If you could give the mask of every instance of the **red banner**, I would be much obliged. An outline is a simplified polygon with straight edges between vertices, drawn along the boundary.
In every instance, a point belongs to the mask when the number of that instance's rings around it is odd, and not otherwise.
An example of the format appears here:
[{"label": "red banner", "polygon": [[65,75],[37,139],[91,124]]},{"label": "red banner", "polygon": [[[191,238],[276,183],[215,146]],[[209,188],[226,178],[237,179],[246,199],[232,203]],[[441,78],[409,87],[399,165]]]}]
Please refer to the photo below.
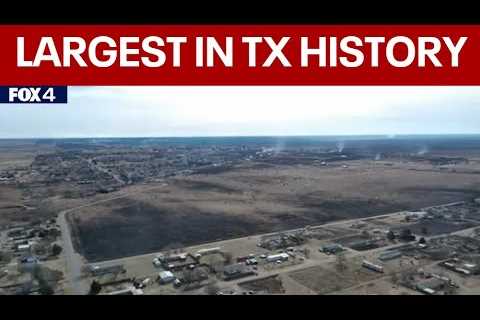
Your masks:
[{"label": "red banner", "polygon": [[480,26],[371,26],[363,25],[265,26],[261,25],[223,26],[211,25],[103,26],[0,26],[2,48],[0,55],[0,85],[480,85]]}]

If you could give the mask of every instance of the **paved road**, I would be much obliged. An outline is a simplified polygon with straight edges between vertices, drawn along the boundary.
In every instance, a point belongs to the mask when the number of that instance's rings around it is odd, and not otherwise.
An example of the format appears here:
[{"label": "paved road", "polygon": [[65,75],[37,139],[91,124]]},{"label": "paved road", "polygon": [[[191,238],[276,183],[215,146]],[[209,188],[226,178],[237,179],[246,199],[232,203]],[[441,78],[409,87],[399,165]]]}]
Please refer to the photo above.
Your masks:
[{"label": "paved road", "polygon": [[65,260],[66,266],[66,277],[72,291],[67,291],[68,294],[86,294],[88,291],[88,284],[85,283],[81,277],[82,270],[83,264],[82,257],[75,252],[71,239],[71,235],[69,226],[66,220],[66,215],[69,211],[62,211],[57,218],[57,222],[60,227],[62,236],[63,244],[63,252]]}]

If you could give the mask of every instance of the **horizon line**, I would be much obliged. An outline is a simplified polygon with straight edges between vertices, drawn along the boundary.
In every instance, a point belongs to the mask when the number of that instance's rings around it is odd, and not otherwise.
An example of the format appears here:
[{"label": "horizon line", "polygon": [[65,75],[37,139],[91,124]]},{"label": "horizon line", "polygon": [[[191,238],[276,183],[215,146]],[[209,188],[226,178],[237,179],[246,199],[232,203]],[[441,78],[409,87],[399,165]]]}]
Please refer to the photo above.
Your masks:
[{"label": "horizon line", "polygon": [[0,140],[37,140],[60,139],[64,140],[73,139],[154,139],[177,138],[245,138],[268,137],[392,137],[390,138],[405,136],[469,136],[480,135],[480,131],[479,133],[413,133],[391,134],[382,134],[378,133],[364,134],[290,134],[286,135],[282,134],[256,135],[207,135],[163,136],[79,136],[63,137],[59,136],[57,137],[0,137]]}]

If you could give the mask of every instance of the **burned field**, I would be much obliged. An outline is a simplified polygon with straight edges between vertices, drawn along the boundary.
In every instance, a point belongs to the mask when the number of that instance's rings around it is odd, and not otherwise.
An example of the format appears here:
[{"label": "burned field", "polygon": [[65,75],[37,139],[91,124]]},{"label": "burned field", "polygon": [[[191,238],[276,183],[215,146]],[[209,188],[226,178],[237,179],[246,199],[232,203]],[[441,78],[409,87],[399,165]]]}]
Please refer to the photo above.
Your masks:
[{"label": "burned field", "polygon": [[426,209],[420,213],[421,217],[420,219],[413,219],[416,221],[412,221],[401,227],[396,227],[392,228],[392,231],[400,233],[406,229],[419,236],[434,236],[442,234],[447,234],[462,230],[476,227],[480,225],[480,210],[477,201],[468,201],[464,203],[460,203],[444,206],[436,206]]},{"label": "burned field", "polygon": [[[195,175],[170,179],[164,188],[131,194],[124,198],[79,210],[71,215],[71,222],[74,227],[77,249],[88,259],[93,261],[117,258],[162,250],[173,246],[180,247],[207,242],[316,225],[338,220],[365,217],[405,210],[412,210],[431,205],[471,198],[471,193],[451,192],[446,197],[443,182],[448,178],[451,184],[469,190],[480,182],[479,177],[474,175],[459,174],[455,177],[446,177],[446,173],[414,172],[400,168],[377,167],[368,162],[363,161],[350,165],[349,169],[307,166],[279,166],[271,168],[234,170],[220,174]],[[413,185],[426,185],[426,192],[419,198],[417,189],[409,193]],[[438,226],[430,226],[431,232],[443,232],[448,229],[436,231]],[[434,185],[440,189],[437,195]],[[467,226],[463,223],[458,229]],[[456,226],[449,225],[450,230]]]},{"label": "burned field", "polygon": [[480,251],[480,241],[473,238],[455,235],[446,235],[441,237],[429,240],[426,247],[422,248],[413,244],[408,244],[398,247],[397,250],[401,251],[403,255],[413,257],[419,257],[426,258],[432,261],[439,261],[459,256],[468,257],[477,256]]},{"label": "burned field", "polygon": [[392,228],[392,231],[400,233],[403,229],[408,229],[414,234],[421,236],[433,236],[455,232],[461,230],[475,227],[479,225],[479,223],[472,222],[468,221],[446,221],[448,220],[441,221],[433,220],[431,221],[426,220],[398,228]]},{"label": "burned field", "polygon": [[201,212],[192,208],[188,209],[183,206],[181,211],[177,210],[155,207],[148,204],[127,199],[121,199],[115,205],[120,205],[106,215],[100,214],[93,219],[77,214],[71,216],[70,221],[73,226],[76,248],[90,261],[97,261],[147,253],[169,248],[174,249],[190,245],[217,240],[232,238],[260,231],[265,233],[268,229],[263,229],[255,224],[255,222],[233,216]]},{"label": "burned field", "polygon": [[[77,250],[89,260],[96,261],[157,251],[174,246],[178,247],[224,239],[285,230],[340,220],[366,217],[474,198],[480,196],[480,138],[476,136],[433,137],[429,136],[410,137],[406,136],[393,139],[382,137],[254,137],[232,138],[86,139],[62,139],[0,143],[1,154],[0,159],[0,218],[4,223],[25,221],[57,214],[61,210],[80,207],[69,215]],[[84,204],[107,198],[116,199],[83,208]],[[17,164],[14,155],[15,148],[19,149]]]}]

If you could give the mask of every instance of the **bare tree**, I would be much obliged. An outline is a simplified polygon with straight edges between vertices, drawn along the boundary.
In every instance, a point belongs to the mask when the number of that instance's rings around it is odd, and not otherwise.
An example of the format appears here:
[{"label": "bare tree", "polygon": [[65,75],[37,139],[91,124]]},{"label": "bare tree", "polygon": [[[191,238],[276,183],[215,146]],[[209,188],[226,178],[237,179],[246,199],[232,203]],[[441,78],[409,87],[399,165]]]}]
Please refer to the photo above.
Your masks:
[{"label": "bare tree", "polygon": [[424,226],[421,228],[421,232],[423,235],[427,235],[428,234],[428,230],[427,227]]},{"label": "bare tree", "polygon": [[45,269],[39,266],[37,266],[33,269],[32,274],[33,278],[37,280],[39,286],[39,290],[40,294],[45,295],[53,295],[54,293],[54,289],[47,279],[47,277],[45,273]]},{"label": "bare tree", "polygon": [[394,271],[393,271],[390,278],[392,283],[395,285],[398,285],[399,279],[399,278],[396,272]]},{"label": "bare tree", "polygon": [[96,280],[93,280],[90,287],[89,295],[96,295],[101,292],[102,287],[100,283]]},{"label": "bare tree", "polygon": [[227,264],[227,265],[232,263],[233,257],[232,253],[230,252],[224,252],[223,255],[224,259],[224,263]]},{"label": "bare tree", "polygon": [[394,241],[396,237],[393,231],[389,230],[387,234],[387,239],[391,241]]},{"label": "bare tree", "polygon": [[446,284],[444,290],[444,294],[447,295],[452,295],[456,293],[456,288],[453,286]]},{"label": "bare tree", "polygon": [[183,272],[183,278],[185,282],[185,283],[189,284],[195,281],[195,276],[193,270],[187,269],[186,268]]},{"label": "bare tree", "polygon": [[306,247],[305,247],[303,251],[305,258],[309,259],[310,257],[310,249]]},{"label": "bare tree", "polygon": [[224,264],[224,260],[218,255],[216,254],[212,254],[208,256],[207,257],[207,262],[209,266],[211,271],[215,273],[223,271]]},{"label": "bare tree", "polygon": [[40,243],[38,243],[32,246],[32,252],[36,255],[43,255],[47,254],[48,250],[48,248],[46,244],[42,242]]},{"label": "bare tree", "polygon": [[5,264],[9,263],[11,260],[12,259],[12,255],[10,253],[6,252],[4,252],[0,251],[0,262],[4,263]]},{"label": "bare tree", "polygon": [[57,256],[62,252],[62,248],[61,246],[57,244],[53,244],[51,248],[51,251],[53,256]]},{"label": "bare tree", "polygon": [[208,295],[216,295],[220,290],[220,289],[217,284],[216,281],[211,281],[205,288],[205,293]]},{"label": "bare tree", "polygon": [[405,286],[409,288],[414,288],[414,279],[410,270],[405,270],[400,273],[400,283]]},{"label": "bare tree", "polygon": [[337,270],[337,271],[342,272],[346,270],[347,268],[347,262],[346,257],[344,252],[339,252],[338,254],[337,252],[335,266]]}]

